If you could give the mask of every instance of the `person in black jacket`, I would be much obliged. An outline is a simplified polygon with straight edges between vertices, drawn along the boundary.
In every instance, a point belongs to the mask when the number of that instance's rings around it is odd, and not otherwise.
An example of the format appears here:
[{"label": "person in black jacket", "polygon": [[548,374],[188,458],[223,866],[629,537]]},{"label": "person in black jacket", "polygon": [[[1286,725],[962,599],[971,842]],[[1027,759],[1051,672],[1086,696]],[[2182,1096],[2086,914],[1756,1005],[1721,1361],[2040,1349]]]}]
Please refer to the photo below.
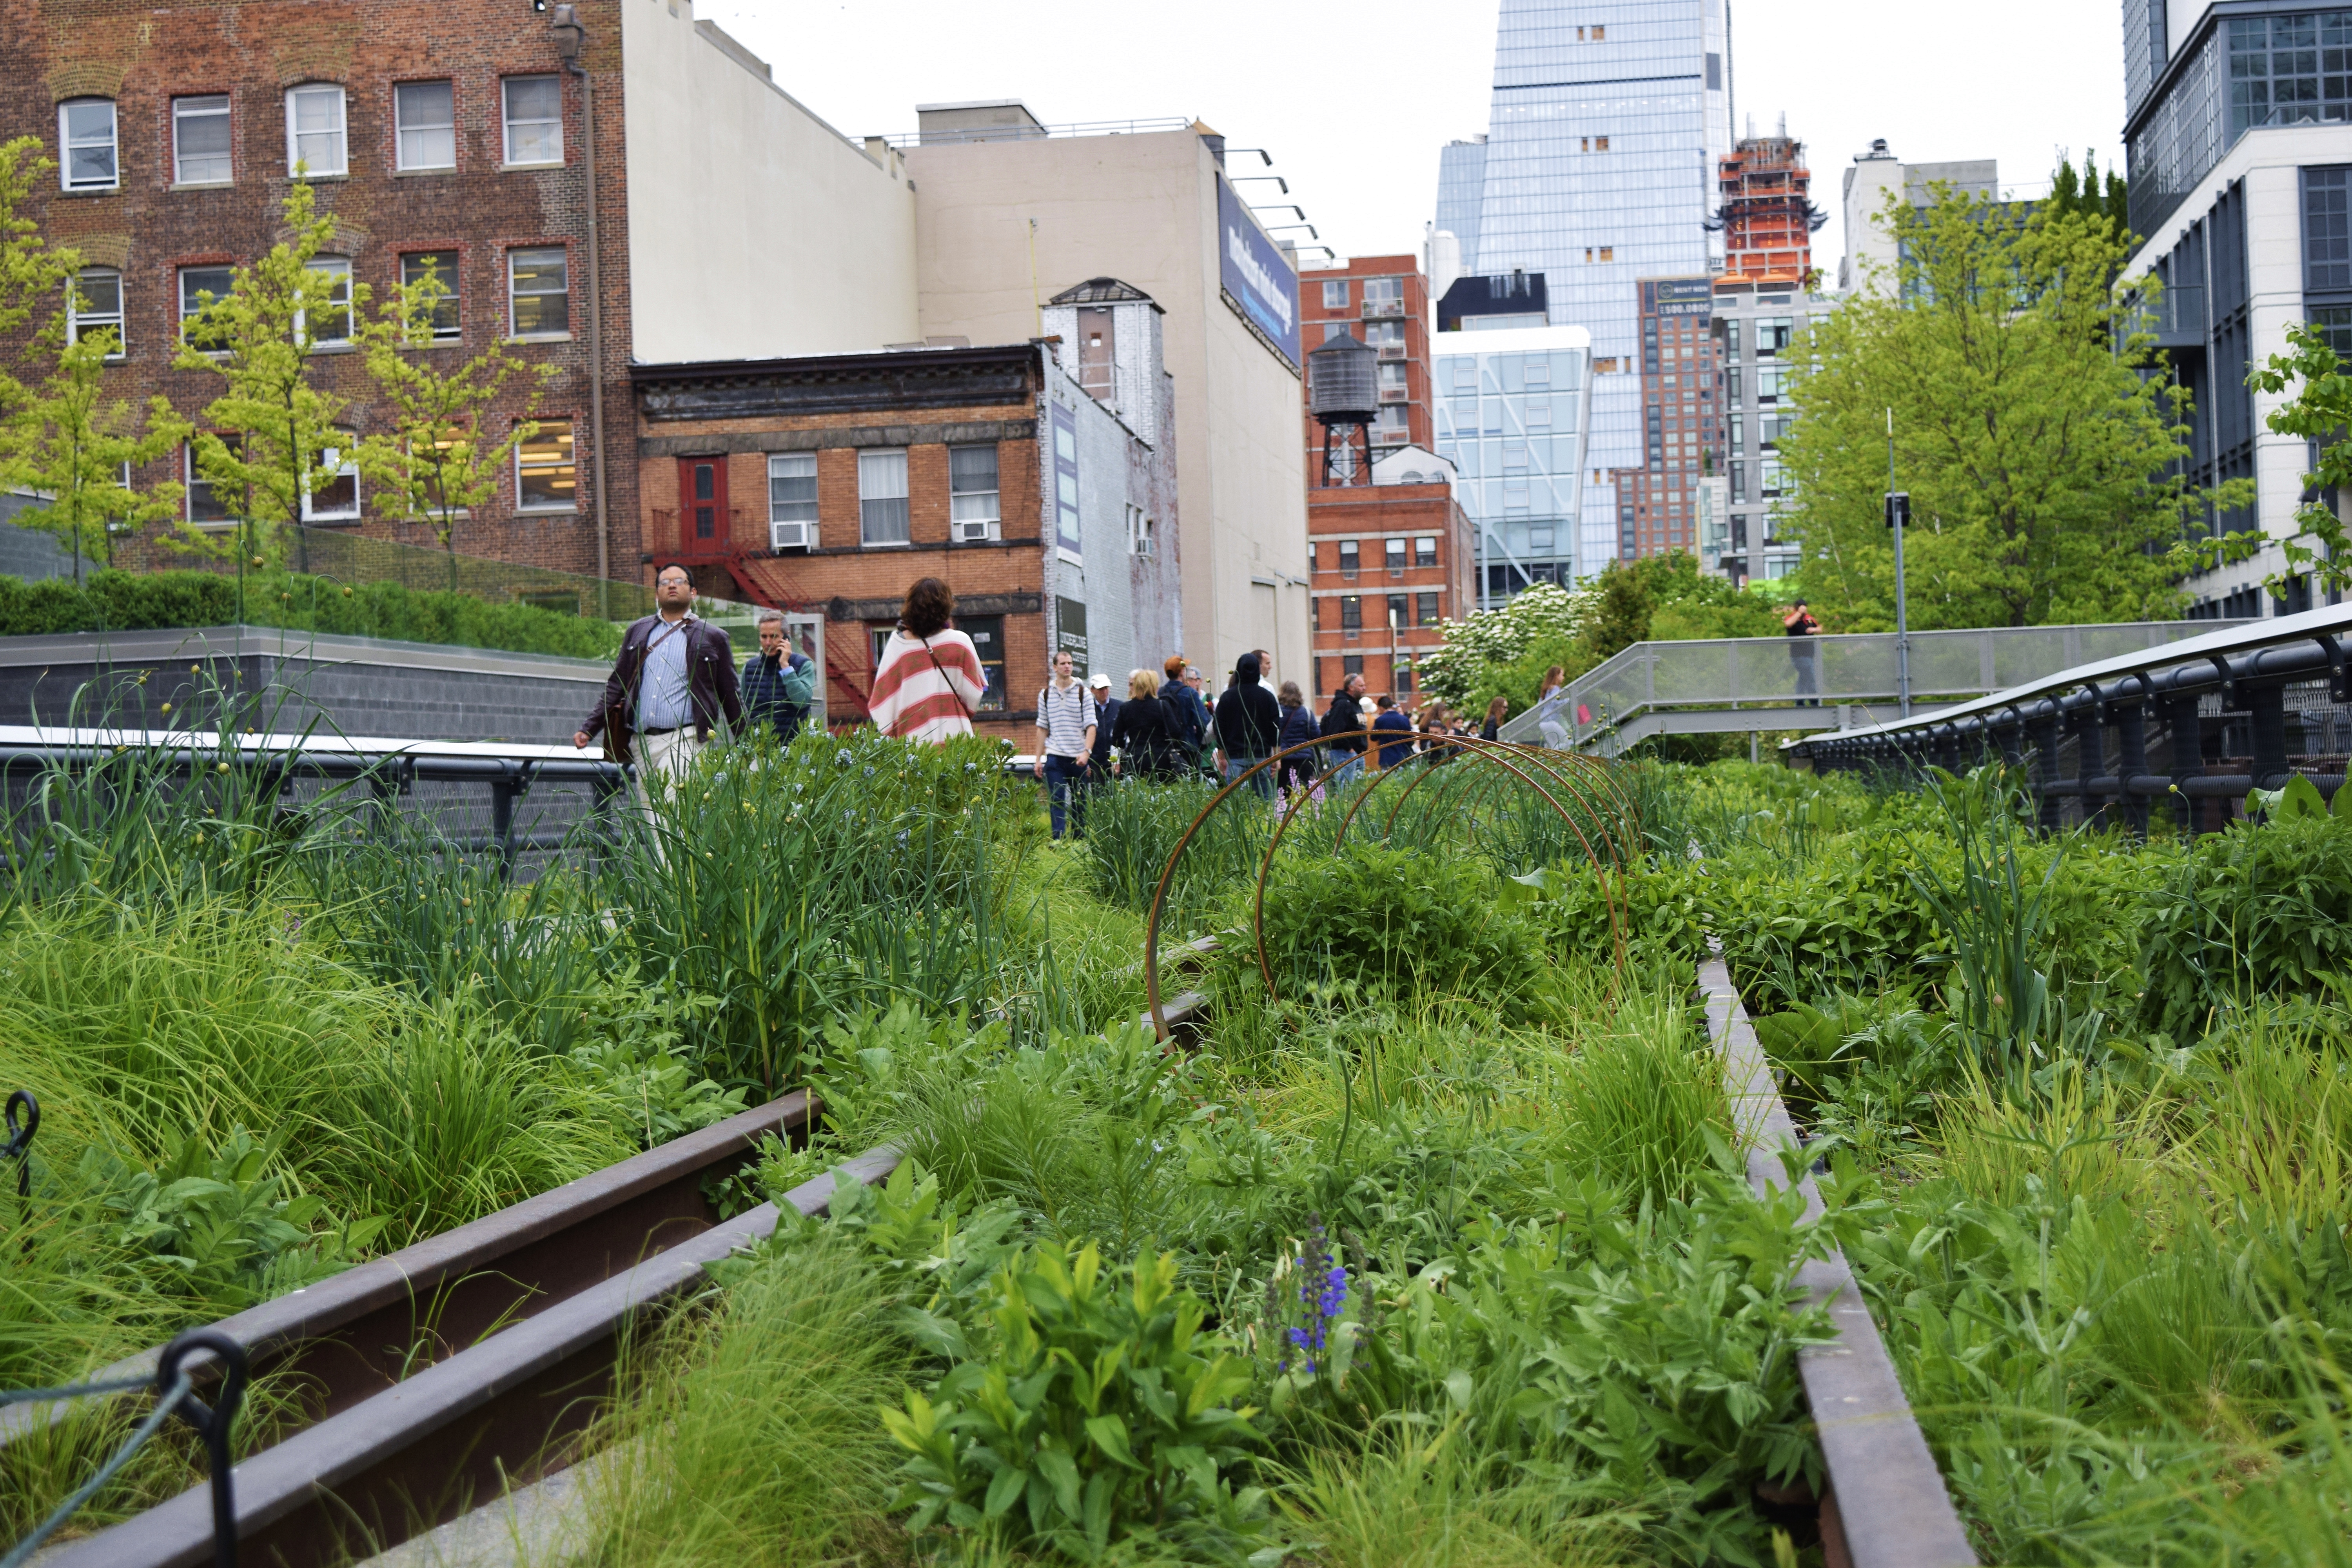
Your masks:
[{"label": "person in black jacket", "polygon": [[[1260,662],[1255,652],[1244,654],[1236,664],[1233,681],[1218,700],[1213,718],[1216,766],[1221,776],[1228,782],[1240,778],[1250,767],[1270,756],[1276,749],[1282,719],[1274,696],[1260,682]],[[1252,785],[1264,796],[1272,797],[1274,781],[1269,771],[1256,775]]]},{"label": "person in black jacket", "polygon": [[[1286,680],[1278,690],[1282,720],[1276,748],[1286,750],[1294,745],[1317,741],[1320,730],[1313,711],[1305,706],[1301,689],[1296,681]],[[1312,747],[1286,755],[1279,766],[1284,788],[1308,787],[1321,769],[1320,749]]]},{"label": "person in black jacket", "polygon": [[1181,743],[1170,706],[1160,694],[1160,679],[1155,671],[1139,668],[1130,673],[1128,699],[1119,704],[1110,724],[1111,743],[1120,753],[1114,768],[1119,776],[1164,782],[1180,776],[1178,752]]},{"label": "person in black jacket", "polygon": [[1366,743],[1362,700],[1367,686],[1364,678],[1359,673],[1347,676],[1321,721],[1320,731],[1335,758],[1345,758],[1329,781],[1332,786],[1346,784],[1361,774]]}]

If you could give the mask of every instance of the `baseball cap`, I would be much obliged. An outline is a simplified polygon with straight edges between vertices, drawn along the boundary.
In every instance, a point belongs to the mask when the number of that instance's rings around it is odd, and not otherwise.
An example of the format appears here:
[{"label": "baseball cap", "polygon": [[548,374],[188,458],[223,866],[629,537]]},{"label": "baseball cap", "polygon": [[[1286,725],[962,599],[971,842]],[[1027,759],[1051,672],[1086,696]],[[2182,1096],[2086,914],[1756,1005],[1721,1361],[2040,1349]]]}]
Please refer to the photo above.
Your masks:
[{"label": "baseball cap", "polygon": [[1097,672],[1092,677],[1089,683],[1091,687],[1098,689],[1108,689],[1111,683],[1108,673]]}]

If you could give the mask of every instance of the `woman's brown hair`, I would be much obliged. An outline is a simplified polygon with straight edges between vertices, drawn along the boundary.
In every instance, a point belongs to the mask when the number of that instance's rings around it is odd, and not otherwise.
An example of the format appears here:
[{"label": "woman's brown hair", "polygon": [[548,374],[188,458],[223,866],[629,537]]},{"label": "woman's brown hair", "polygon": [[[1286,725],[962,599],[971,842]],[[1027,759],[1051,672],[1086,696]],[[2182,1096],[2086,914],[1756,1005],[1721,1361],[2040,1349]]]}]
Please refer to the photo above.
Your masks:
[{"label": "woman's brown hair", "polygon": [[926,639],[944,629],[954,614],[955,601],[953,593],[943,581],[935,577],[926,577],[919,580],[908,590],[899,622],[900,628],[910,636]]},{"label": "woman's brown hair", "polygon": [[1498,723],[1505,716],[1508,710],[1507,698],[1498,695],[1491,700],[1486,711],[1486,721],[1489,723]]}]

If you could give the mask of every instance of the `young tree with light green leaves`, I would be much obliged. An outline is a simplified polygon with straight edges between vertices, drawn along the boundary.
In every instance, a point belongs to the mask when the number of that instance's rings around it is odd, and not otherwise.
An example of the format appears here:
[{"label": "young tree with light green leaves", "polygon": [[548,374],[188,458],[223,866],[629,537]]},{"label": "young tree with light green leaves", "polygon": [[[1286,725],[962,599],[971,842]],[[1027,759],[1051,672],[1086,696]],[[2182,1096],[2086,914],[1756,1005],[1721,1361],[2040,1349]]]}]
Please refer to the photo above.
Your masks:
[{"label": "young tree with light green leaves", "polygon": [[[336,230],[333,216],[317,213],[313,188],[299,175],[283,204],[284,226],[289,235],[255,263],[236,268],[227,295],[204,298],[201,310],[186,321],[174,365],[218,376],[223,391],[206,405],[192,442],[196,471],[235,511],[238,525],[226,542],[237,552],[238,570],[265,562],[277,549],[284,528],[302,520],[305,499],[336,485],[355,458],[355,437],[346,425],[348,400],[316,384],[311,357],[320,345],[349,342],[369,292],[345,271],[330,271],[313,264]],[[189,527],[174,541],[180,548],[218,554],[223,540]]]},{"label": "young tree with light green leaves", "polygon": [[[2352,444],[2344,437],[2352,425],[2352,375],[2325,331],[2306,321],[2288,325],[2288,353],[2272,355],[2247,376],[2250,387],[2273,395],[2294,389],[2290,400],[2266,414],[2265,426],[2274,433],[2298,437],[2320,446],[2315,472],[2305,477],[2304,485],[2326,497],[2352,491]],[[2273,595],[2283,599],[2292,579],[2308,578],[2322,590],[2340,592],[2352,587],[2352,545],[2342,520],[2329,503],[2310,500],[2294,513],[2294,532],[2274,541],[2258,528],[2179,544],[2174,551],[2174,566],[2184,573],[2252,558],[2275,542],[2284,564],[2264,580]]]},{"label": "young tree with light green leaves", "polygon": [[[104,384],[106,360],[119,348],[119,333],[110,327],[82,331],[59,349],[54,374],[32,390],[23,408],[9,424],[7,452],[0,471],[9,485],[47,498],[44,506],[18,516],[18,523],[49,533],[72,551],[77,585],[84,557],[112,565],[116,535],[177,519],[184,488],[168,480],[142,490],[126,482],[131,471],[170,456],[188,436],[188,427],[160,394],[142,411],[126,399],[108,399]],[[60,307],[58,323],[45,336],[66,337],[67,309]]]},{"label": "young tree with light green leaves", "polygon": [[1785,493],[1779,528],[1802,544],[1801,586],[1815,613],[1833,631],[1885,630],[1895,625],[1892,540],[1883,518],[1892,410],[1895,487],[1912,497],[1905,557],[1909,626],[1917,629],[2162,618],[2178,613],[2181,597],[2168,549],[2207,506],[2241,504],[2242,481],[2209,494],[2174,476],[2188,453],[2185,401],[2140,324],[2130,287],[2115,283],[2130,243],[2110,215],[2079,205],[2032,212],[1941,188],[1927,208],[1892,198],[1881,216],[1901,246],[1902,262],[1885,291],[1860,291],[1811,328],[1793,348],[1795,422],[1780,441]]},{"label": "young tree with light green leaves", "polygon": [[[482,353],[452,368],[443,369],[436,356],[456,351],[435,345],[435,325],[448,293],[436,268],[429,267],[384,303],[379,318],[364,329],[367,366],[376,387],[392,412],[392,429],[370,436],[359,447],[359,464],[382,511],[397,519],[427,521],[450,560],[451,589],[457,587],[453,524],[493,501],[518,445],[537,434],[530,417],[556,367],[518,360],[497,336]],[[519,402],[518,416],[502,434],[492,434],[493,408],[503,401]]]}]

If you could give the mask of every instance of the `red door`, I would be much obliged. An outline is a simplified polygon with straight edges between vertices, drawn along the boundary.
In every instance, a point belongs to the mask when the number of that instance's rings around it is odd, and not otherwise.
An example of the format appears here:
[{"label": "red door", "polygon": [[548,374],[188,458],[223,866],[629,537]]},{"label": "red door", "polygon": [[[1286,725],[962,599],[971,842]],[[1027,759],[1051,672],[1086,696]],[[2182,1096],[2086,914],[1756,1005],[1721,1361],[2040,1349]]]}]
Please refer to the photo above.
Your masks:
[{"label": "red door", "polygon": [[728,547],[730,532],[725,458],[714,456],[679,458],[680,526],[680,552],[697,554],[722,552]]}]

